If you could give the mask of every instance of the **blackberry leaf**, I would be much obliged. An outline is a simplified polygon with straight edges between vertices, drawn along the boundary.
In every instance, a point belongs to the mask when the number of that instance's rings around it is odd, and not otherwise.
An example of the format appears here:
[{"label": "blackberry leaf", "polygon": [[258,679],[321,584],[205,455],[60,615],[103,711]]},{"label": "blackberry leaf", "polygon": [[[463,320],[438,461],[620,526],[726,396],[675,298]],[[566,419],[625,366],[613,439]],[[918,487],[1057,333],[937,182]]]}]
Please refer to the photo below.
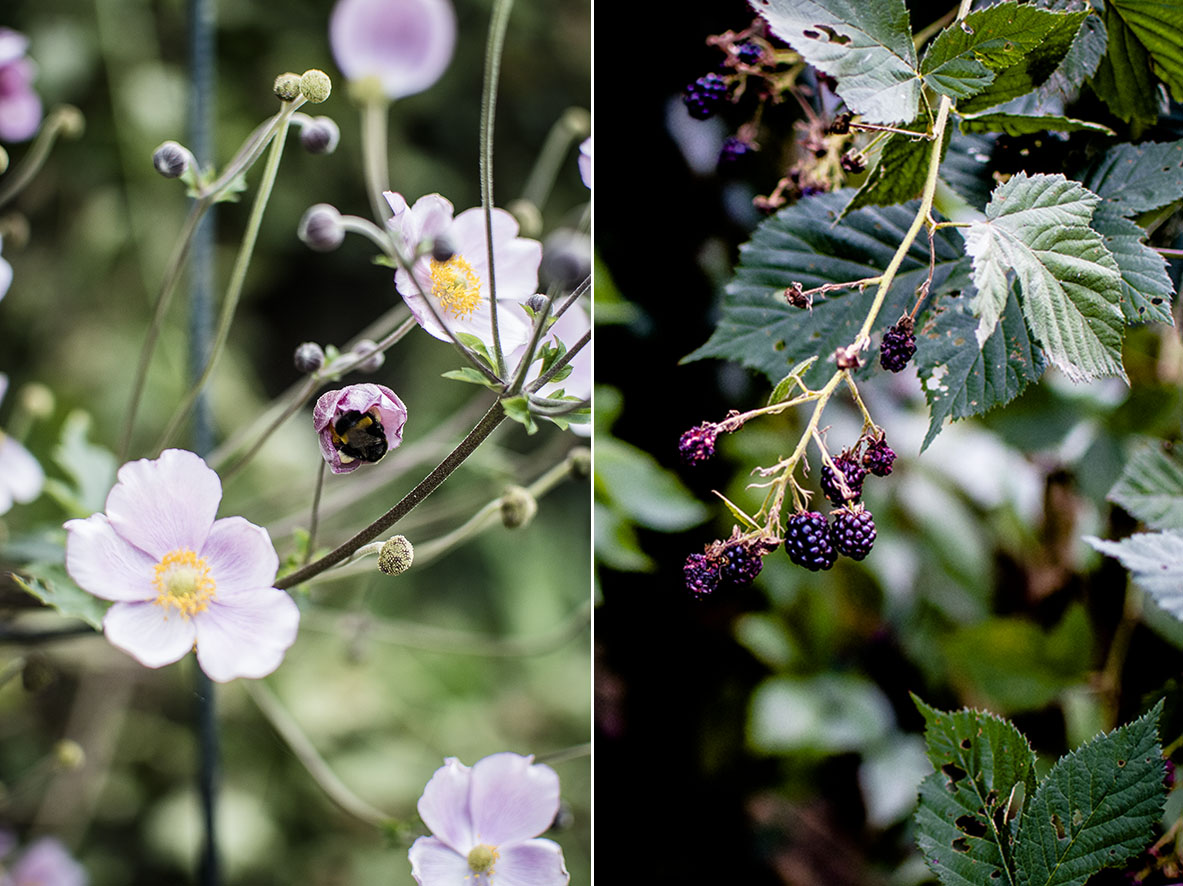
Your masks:
[{"label": "blackberry leaf", "polygon": [[1164,451],[1159,441],[1147,441],[1131,457],[1118,480],[1109,492],[1107,498],[1122,507],[1137,519],[1155,529],[1183,529],[1183,457],[1175,450]]},{"label": "blackberry leaf", "polygon": [[1183,140],[1165,143],[1120,144],[1113,147],[1081,177],[1086,187],[1112,205],[1124,216],[1152,210],[1171,203],[1183,197]]},{"label": "blackberry leaf", "polygon": [[1183,620],[1183,531],[1165,531],[1153,533],[1138,533],[1117,542],[1086,536],[1084,540],[1099,552],[1117,559],[1130,571],[1135,582],[1153,597],[1160,607],[1178,619]]}]

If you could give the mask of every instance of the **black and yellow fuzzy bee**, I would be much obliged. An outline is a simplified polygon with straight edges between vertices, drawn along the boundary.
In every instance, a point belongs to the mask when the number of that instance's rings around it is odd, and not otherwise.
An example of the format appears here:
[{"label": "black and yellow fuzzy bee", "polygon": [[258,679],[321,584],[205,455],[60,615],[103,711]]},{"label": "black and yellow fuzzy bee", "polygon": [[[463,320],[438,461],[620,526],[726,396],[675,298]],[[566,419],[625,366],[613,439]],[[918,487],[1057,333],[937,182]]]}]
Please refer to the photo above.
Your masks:
[{"label": "black and yellow fuzzy bee", "polygon": [[374,413],[350,410],[340,414],[332,428],[332,437],[334,445],[340,454],[341,463],[346,464],[355,459],[373,463],[381,459],[387,453],[388,445],[384,427]]}]

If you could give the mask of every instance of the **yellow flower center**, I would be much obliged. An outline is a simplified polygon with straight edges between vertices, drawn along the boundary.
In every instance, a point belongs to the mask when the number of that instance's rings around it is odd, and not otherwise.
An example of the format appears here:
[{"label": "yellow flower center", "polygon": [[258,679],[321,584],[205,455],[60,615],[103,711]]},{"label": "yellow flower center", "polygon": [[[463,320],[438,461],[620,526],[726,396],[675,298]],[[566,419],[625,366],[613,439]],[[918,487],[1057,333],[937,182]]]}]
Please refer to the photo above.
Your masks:
[{"label": "yellow flower center", "polygon": [[478,844],[467,854],[467,861],[470,868],[475,874],[493,873],[492,869],[499,855],[495,847],[484,844]]},{"label": "yellow flower center", "polygon": [[153,581],[158,593],[155,604],[166,609],[175,609],[185,620],[207,609],[209,600],[216,596],[216,584],[210,573],[206,561],[187,548],[178,548],[167,553],[156,566]]},{"label": "yellow flower center", "polygon": [[430,266],[432,282],[431,293],[439,304],[444,314],[462,320],[466,319],[477,310],[481,302],[480,279],[471,266],[461,255],[455,254],[446,262],[430,261]]}]

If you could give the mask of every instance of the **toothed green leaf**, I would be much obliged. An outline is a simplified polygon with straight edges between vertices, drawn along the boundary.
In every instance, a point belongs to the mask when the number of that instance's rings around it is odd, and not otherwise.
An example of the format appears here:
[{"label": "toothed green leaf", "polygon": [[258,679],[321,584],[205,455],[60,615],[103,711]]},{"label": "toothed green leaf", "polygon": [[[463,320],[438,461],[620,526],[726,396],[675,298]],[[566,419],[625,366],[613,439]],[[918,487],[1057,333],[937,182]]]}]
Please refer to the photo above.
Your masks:
[{"label": "toothed green leaf", "polygon": [[1155,529],[1183,529],[1183,456],[1175,448],[1157,441],[1146,441],[1134,452],[1107,497],[1111,501],[1119,505],[1140,521]]}]

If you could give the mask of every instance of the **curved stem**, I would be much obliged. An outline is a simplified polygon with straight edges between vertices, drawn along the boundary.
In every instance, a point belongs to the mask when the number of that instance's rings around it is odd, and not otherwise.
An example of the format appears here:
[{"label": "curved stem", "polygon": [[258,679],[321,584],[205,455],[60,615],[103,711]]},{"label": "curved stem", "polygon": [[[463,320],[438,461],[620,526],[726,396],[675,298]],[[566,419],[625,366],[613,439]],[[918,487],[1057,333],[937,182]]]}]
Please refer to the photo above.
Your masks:
[{"label": "curved stem", "polygon": [[32,179],[45,163],[59,134],[78,134],[81,130],[81,112],[73,106],[64,105],[56,108],[47,116],[33,144],[18,166],[6,175],[0,187],[0,208],[12,200]]},{"label": "curved stem", "polygon": [[362,108],[361,122],[363,162],[367,193],[374,219],[381,227],[390,213],[383,196],[384,192],[390,189],[388,164],[387,117],[390,101],[384,96],[376,95],[367,98]]}]

